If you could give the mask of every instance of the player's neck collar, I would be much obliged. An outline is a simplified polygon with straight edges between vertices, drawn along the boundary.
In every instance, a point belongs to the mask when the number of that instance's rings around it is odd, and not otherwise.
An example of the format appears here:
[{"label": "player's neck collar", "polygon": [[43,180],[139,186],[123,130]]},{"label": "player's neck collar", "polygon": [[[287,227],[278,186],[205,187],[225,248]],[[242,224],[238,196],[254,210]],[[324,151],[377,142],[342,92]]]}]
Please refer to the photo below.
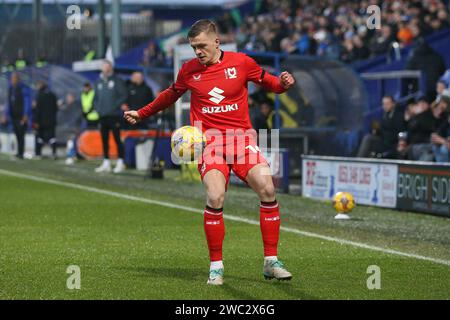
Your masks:
[{"label": "player's neck collar", "polygon": [[224,55],[224,51],[222,50],[220,50],[221,53],[219,59],[214,63],[210,65],[202,65],[205,67],[212,66],[218,64],[220,64],[223,60]]}]

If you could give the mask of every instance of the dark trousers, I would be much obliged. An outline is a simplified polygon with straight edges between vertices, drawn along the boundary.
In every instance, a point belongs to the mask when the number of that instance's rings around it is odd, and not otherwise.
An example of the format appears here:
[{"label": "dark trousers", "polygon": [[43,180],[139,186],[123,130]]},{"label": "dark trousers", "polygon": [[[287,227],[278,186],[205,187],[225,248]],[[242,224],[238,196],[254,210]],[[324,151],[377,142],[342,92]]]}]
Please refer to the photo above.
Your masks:
[{"label": "dark trousers", "polygon": [[378,153],[382,153],[384,151],[383,148],[383,144],[382,139],[378,136],[372,134],[368,134],[363,137],[363,139],[358,149],[357,157],[371,157],[376,154]]},{"label": "dark trousers", "polygon": [[36,156],[40,156],[41,154],[42,147],[44,143],[49,143],[52,148],[52,152],[53,156],[56,156],[56,146],[55,131],[55,127],[39,127],[38,131],[37,132],[35,144],[35,150]]},{"label": "dark trousers", "polygon": [[98,127],[98,125],[99,121],[92,121],[86,120],[86,129],[91,130],[97,129]]},{"label": "dark trousers", "polygon": [[124,149],[123,144],[120,138],[120,124],[121,118],[117,116],[118,117],[112,116],[106,117],[100,117],[100,129],[102,141],[104,158],[109,160],[109,131],[111,130],[118,149],[118,157],[123,160],[124,156]]},{"label": "dark trousers", "polygon": [[14,119],[12,120],[14,132],[16,136],[18,148],[17,152],[17,156],[21,158],[23,158],[24,152],[25,140],[25,136],[27,125],[26,123],[24,124],[21,123],[21,119]]}]

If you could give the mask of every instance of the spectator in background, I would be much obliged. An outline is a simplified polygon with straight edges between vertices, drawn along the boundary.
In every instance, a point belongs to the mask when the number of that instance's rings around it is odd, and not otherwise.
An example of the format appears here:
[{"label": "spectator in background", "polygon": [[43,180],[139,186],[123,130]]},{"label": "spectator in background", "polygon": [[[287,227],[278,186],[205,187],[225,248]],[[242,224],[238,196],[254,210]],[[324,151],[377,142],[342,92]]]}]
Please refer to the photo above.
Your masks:
[{"label": "spectator in background", "polygon": [[25,68],[29,64],[28,60],[26,60],[24,53],[22,48],[20,49],[19,49],[17,53],[17,57],[15,61],[15,69],[17,70],[21,70]]},{"label": "spectator in background", "polygon": [[98,112],[94,108],[94,102],[95,92],[89,82],[86,82],[83,87],[83,90],[80,97],[81,101],[82,112],[84,117],[86,121],[86,125],[87,129],[97,129],[99,120],[99,116]]},{"label": "spectator in background", "polygon": [[407,123],[409,150],[408,157],[410,160],[431,161],[434,159],[430,142],[431,135],[435,128],[436,124],[436,120],[430,107],[429,102],[426,97],[420,97],[416,102],[416,104],[412,107],[410,119]]},{"label": "spectator in background", "polygon": [[269,101],[264,101],[261,103],[254,103],[252,99],[250,97],[252,103],[250,103],[251,108],[250,117],[251,115],[251,120],[253,127],[256,131],[263,129],[269,129],[268,123],[267,122],[272,109]]},{"label": "spectator in background", "polygon": [[8,92],[8,101],[5,115],[2,122],[6,123],[9,119],[11,121],[17,141],[17,150],[16,159],[23,159],[24,155],[25,139],[25,135],[27,127],[28,117],[31,107],[29,89],[23,84],[22,84],[18,73],[13,72],[11,75],[11,80]]},{"label": "spectator in background", "polygon": [[406,129],[403,112],[402,111],[392,96],[387,95],[383,97],[382,102],[383,113],[380,125],[375,127],[370,134],[364,136],[357,154],[358,157],[374,157],[391,158],[395,157],[396,150],[398,143],[398,134]]},{"label": "spectator in background", "polygon": [[44,143],[48,143],[52,149],[52,155],[55,160],[57,157],[57,149],[55,132],[58,108],[56,95],[49,89],[45,81],[38,81],[37,86],[37,92],[35,112],[35,117],[33,120],[36,131],[35,150],[36,157],[41,157],[41,153]]},{"label": "spectator in background", "polygon": [[408,158],[408,139],[407,132],[399,132],[398,137],[398,141],[395,152],[394,153],[392,158],[394,159],[403,160],[407,160]]},{"label": "spectator in background", "polygon": [[233,32],[236,27],[235,21],[234,20],[231,15],[227,10],[217,21],[217,25],[221,34],[228,34],[231,32]]},{"label": "spectator in background", "polygon": [[450,98],[446,96],[442,96],[439,100],[438,102],[433,102],[431,106],[431,108],[433,115],[435,119],[435,124],[434,128],[433,133],[437,134],[441,136],[445,136],[447,134],[448,126],[448,122],[447,120],[448,116],[449,100]]},{"label": "spectator in background", "polygon": [[397,39],[399,40],[401,47],[404,47],[409,45],[412,44],[414,37],[414,36],[409,27],[405,22],[400,22],[399,25],[399,29],[397,33]]},{"label": "spectator in background", "polygon": [[[144,76],[142,72],[133,72],[127,89],[128,92],[126,102],[122,106],[122,111],[137,110],[141,107],[147,104],[154,100],[154,95],[152,89],[148,86],[146,84],[144,80]],[[138,127],[145,129],[147,127],[145,122],[143,122],[138,124]],[[127,126],[131,126],[128,123]]]},{"label": "spectator in background", "polygon": [[395,38],[392,32],[392,27],[389,25],[384,24],[383,26],[382,24],[381,30],[377,30],[377,34],[376,35],[373,39],[371,43],[371,49],[372,55],[376,55],[383,54],[387,53],[391,44],[395,39]]},{"label": "spectator in background", "polygon": [[435,102],[439,102],[442,96],[450,96],[450,90],[445,80],[441,78],[437,83],[436,86],[436,98]]},{"label": "spectator in background", "polygon": [[165,66],[165,60],[164,53],[159,49],[158,44],[153,41],[152,41],[148,44],[147,48],[144,49],[143,54],[142,63],[144,67],[160,67]]},{"label": "spectator in background", "polygon": [[112,131],[114,139],[116,143],[118,151],[118,159],[113,172],[118,173],[122,172],[125,168],[124,160],[124,147],[120,136],[121,116],[122,112],[121,108],[127,98],[127,93],[124,81],[114,74],[112,63],[105,59],[102,65],[102,71],[99,78],[95,84],[94,108],[99,114],[99,119],[102,142],[104,159],[101,165],[94,171],[99,172],[111,172],[111,164],[109,158],[109,132]]},{"label": "spectator in background", "polygon": [[419,41],[418,45],[413,50],[406,64],[406,70],[419,70],[423,72],[426,80],[426,97],[429,101],[433,101],[436,97],[436,84],[440,77],[445,71],[445,63],[442,57],[432,49],[429,45],[422,41]]},{"label": "spectator in background", "polygon": [[446,108],[446,112],[442,114],[446,117],[446,125],[441,126],[439,132],[432,133],[431,138],[432,146],[435,159],[436,162],[450,162],[450,156],[449,158],[450,152],[450,98],[444,95],[439,102],[441,108]]},{"label": "spectator in background", "polygon": [[67,93],[63,102],[59,104],[59,109],[57,115],[56,137],[58,142],[66,144],[66,158],[65,163],[68,165],[72,165],[76,159],[77,151],[76,143],[78,135],[79,135],[83,117],[82,109],[78,101],[76,101],[74,93]]}]

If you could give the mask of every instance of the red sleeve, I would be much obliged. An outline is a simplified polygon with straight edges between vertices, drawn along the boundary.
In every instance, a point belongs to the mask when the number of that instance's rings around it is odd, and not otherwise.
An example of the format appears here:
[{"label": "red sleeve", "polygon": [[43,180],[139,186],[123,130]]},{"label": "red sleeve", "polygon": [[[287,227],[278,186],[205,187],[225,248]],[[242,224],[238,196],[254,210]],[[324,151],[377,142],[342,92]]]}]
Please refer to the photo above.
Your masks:
[{"label": "red sleeve", "polygon": [[137,111],[140,118],[143,119],[149,117],[154,114],[158,112],[167,108],[176,102],[187,90],[187,88],[184,79],[183,66],[180,70],[178,74],[176,82],[170,87],[161,92],[156,98],[156,99],[151,102]]},{"label": "red sleeve", "polygon": [[247,80],[255,83],[261,85],[265,89],[277,93],[282,93],[287,91],[281,84],[279,78],[267,72],[258,65],[255,60],[246,55],[245,56],[245,62],[247,70]]}]

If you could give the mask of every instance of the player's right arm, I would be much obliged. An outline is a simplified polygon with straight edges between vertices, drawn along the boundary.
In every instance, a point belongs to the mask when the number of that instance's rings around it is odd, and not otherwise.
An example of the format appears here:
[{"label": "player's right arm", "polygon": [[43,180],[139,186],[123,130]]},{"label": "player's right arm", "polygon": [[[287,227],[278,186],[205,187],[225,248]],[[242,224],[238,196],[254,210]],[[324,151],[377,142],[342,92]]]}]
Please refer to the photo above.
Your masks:
[{"label": "player's right arm", "polygon": [[179,71],[176,82],[171,86],[160,93],[153,101],[136,111],[137,110],[126,111],[124,114],[124,118],[131,124],[135,124],[143,119],[147,118],[158,112],[167,108],[176,102],[187,90],[184,80],[183,67]]}]

